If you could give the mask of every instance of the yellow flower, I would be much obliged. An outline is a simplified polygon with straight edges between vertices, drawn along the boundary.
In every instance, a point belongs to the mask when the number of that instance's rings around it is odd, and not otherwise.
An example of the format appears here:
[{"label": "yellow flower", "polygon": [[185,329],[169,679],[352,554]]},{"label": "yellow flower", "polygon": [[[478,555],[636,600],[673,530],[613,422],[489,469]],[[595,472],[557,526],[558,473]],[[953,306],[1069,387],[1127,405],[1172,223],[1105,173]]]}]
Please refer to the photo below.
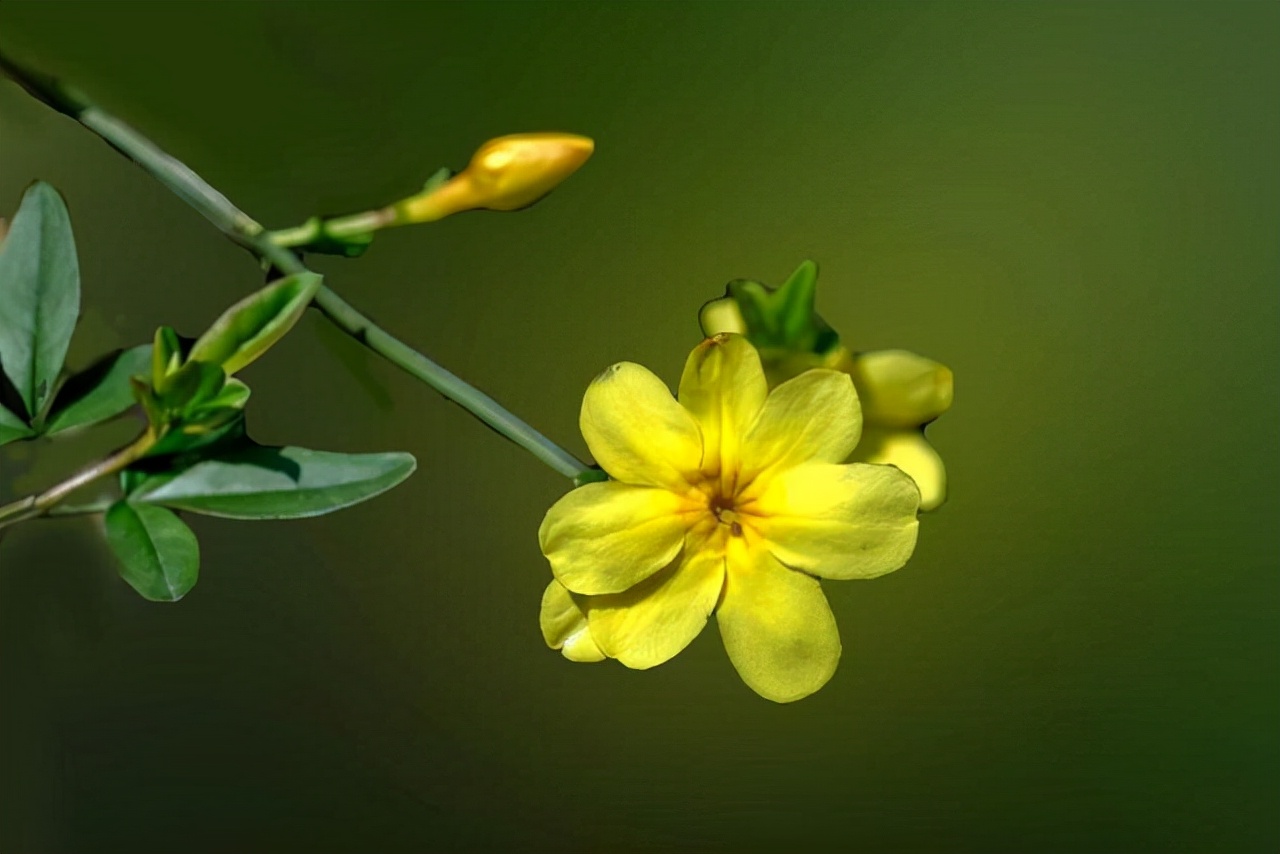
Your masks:
[{"label": "yellow flower", "polygon": [[475,152],[467,168],[441,184],[431,185],[421,193],[394,205],[395,224],[421,223],[434,221],[458,212],[477,209],[511,211],[527,207],[546,195],[583,165],[593,152],[595,143],[590,138],[574,134],[545,132],[508,135],[488,141]]},{"label": "yellow flower", "polygon": [[538,535],[555,577],[543,598],[541,624],[547,643],[577,662],[614,658],[631,668],[646,669],[670,660],[694,639],[714,612],[728,656],[745,682],[762,696],[781,703],[811,695],[829,680],[840,658],[840,635],[818,579],[872,578],[902,567],[915,548],[919,494],[912,480],[893,467],[843,463],[858,442],[862,415],[850,376],[833,370],[810,370],[769,391],[757,351],[740,335],[718,335],[700,344],[688,358],[676,400],[657,376],[633,362],[616,364],[591,383],[583,402],[579,424],[593,456],[613,480],[581,486],[560,499],[547,513]]}]

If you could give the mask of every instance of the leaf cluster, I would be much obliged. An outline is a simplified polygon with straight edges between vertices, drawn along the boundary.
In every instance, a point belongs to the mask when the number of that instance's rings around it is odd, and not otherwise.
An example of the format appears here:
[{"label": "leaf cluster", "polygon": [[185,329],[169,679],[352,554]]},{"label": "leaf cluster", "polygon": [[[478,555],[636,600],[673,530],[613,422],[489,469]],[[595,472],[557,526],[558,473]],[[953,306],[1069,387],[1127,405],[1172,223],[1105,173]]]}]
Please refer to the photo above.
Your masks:
[{"label": "leaf cluster", "polygon": [[119,472],[119,493],[103,515],[107,542],[119,561],[120,574],[143,598],[174,602],[190,591],[198,578],[199,548],[196,536],[179,514],[188,513],[246,520],[293,519],[325,514],[369,499],[404,481],[417,465],[408,453],[351,454],[259,445],[247,436],[244,413],[250,387],[234,375],[264,354],[298,322],[322,282],[320,276],[306,272],[278,279],[232,306],[196,339],[184,339],[168,326],[159,327],[152,342],[109,354],[82,371],[68,375],[63,364],[80,311],[80,275],[70,217],[61,197],[50,185],[38,181],[27,190],[0,247],[0,444],[57,436],[103,423],[133,410],[146,419],[141,444],[146,453]]}]

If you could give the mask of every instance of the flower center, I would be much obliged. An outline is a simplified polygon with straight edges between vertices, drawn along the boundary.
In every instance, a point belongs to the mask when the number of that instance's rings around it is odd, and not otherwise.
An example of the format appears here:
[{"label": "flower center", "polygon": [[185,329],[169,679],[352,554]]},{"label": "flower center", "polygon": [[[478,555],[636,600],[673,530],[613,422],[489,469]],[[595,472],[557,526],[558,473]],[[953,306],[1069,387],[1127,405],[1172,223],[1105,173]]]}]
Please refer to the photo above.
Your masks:
[{"label": "flower center", "polygon": [[718,524],[727,526],[731,535],[736,536],[743,536],[743,529],[733,503],[732,499],[719,495],[712,495],[709,504],[709,508],[715,517]]}]

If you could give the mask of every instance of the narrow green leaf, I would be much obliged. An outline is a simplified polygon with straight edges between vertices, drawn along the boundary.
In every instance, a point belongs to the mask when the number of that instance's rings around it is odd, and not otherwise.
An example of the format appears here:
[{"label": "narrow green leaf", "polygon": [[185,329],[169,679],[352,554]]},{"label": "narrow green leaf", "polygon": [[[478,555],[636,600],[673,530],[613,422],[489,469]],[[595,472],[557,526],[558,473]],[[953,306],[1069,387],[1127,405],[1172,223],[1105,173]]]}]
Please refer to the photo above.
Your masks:
[{"label": "narrow green leaf", "polygon": [[784,340],[791,342],[800,341],[808,335],[812,327],[816,294],[817,265],[813,262],[806,259],[781,287],[774,298],[777,303],[778,325]]},{"label": "narrow green leaf", "polygon": [[146,374],[151,362],[152,345],[141,345],[108,356],[89,368],[69,378],[59,391],[45,425],[44,433],[53,434],[107,420],[127,410],[136,403],[130,380],[133,376]]},{"label": "narrow green leaf", "polygon": [[169,510],[152,505],[134,505],[126,501],[120,501],[111,506],[104,517],[108,543],[120,562],[119,575],[143,597],[152,601],[177,601],[190,591],[197,581],[199,561],[199,546],[194,532]]},{"label": "narrow green leaf", "polygon": [[4,407],[0,405],[0,447],[10,442],[29,437],[34,435],[34,431],[30,428],[17,416]]},{"label": "narrow green leaf", "polygon": [[151,385],[159,393],[167,389],[169,376],[177,371],[181,363],[181,348],[180,341],[176,333],[171,327],[161,326],[156,331],[153,342],[152,357]]},{"label": "narrow green leaf", "polygon": [[80,308],[79,269],[68,211],[58,193],[49,185],[38,181],[27,190],[0,250],[0,363],[26,408],[28,416],[36,420],[43,411],[62,366]]},{"label": "narrow green leaf", "polygon": [[243,519],[289,519],[320,515],[367,500],[399,484],[413,472],[417,462],[407,453],[344,454],[291,447],[280,448],[250,447],[202,461],[174,476],[160,476],[137,486],[130,500],[163,505],[206,515]]},{"label": "narrow green leaf", "polygon": [[285,277],[258,291],[229,308],[197,341],[188,355],[189,359],[221,365],[228,377],[254,361],[286,334],[301,316],[321,283],[321,277],[310,272]]}]

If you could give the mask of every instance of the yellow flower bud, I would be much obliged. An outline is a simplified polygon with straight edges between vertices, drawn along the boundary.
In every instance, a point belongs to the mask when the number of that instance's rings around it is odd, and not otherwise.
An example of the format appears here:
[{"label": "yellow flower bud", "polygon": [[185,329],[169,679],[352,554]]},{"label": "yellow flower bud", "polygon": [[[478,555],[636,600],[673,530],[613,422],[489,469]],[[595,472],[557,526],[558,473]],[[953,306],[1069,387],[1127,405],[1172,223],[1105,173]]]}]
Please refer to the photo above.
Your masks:
[{"label": "yellow flower bud", "polygon": [[585,163],[594,151],[594,140],[579,135],[560,133],[530,133],[505,136],[490,140],[477,150],[467,168],[444,183],[394,205],[397,224],[430,222],[463,211],[478,209],[510,211],[529,206],[550,192]]},{"label": "yellow flower bud", "polygon": [[861,353],[851,359],[848,369],[857,388],[866,420],[880,425],[906,427],[924,424],[938,417],[951,406],[953,394],[953,374],[948,368],[934,361],[905,350],[884,350]]}]

